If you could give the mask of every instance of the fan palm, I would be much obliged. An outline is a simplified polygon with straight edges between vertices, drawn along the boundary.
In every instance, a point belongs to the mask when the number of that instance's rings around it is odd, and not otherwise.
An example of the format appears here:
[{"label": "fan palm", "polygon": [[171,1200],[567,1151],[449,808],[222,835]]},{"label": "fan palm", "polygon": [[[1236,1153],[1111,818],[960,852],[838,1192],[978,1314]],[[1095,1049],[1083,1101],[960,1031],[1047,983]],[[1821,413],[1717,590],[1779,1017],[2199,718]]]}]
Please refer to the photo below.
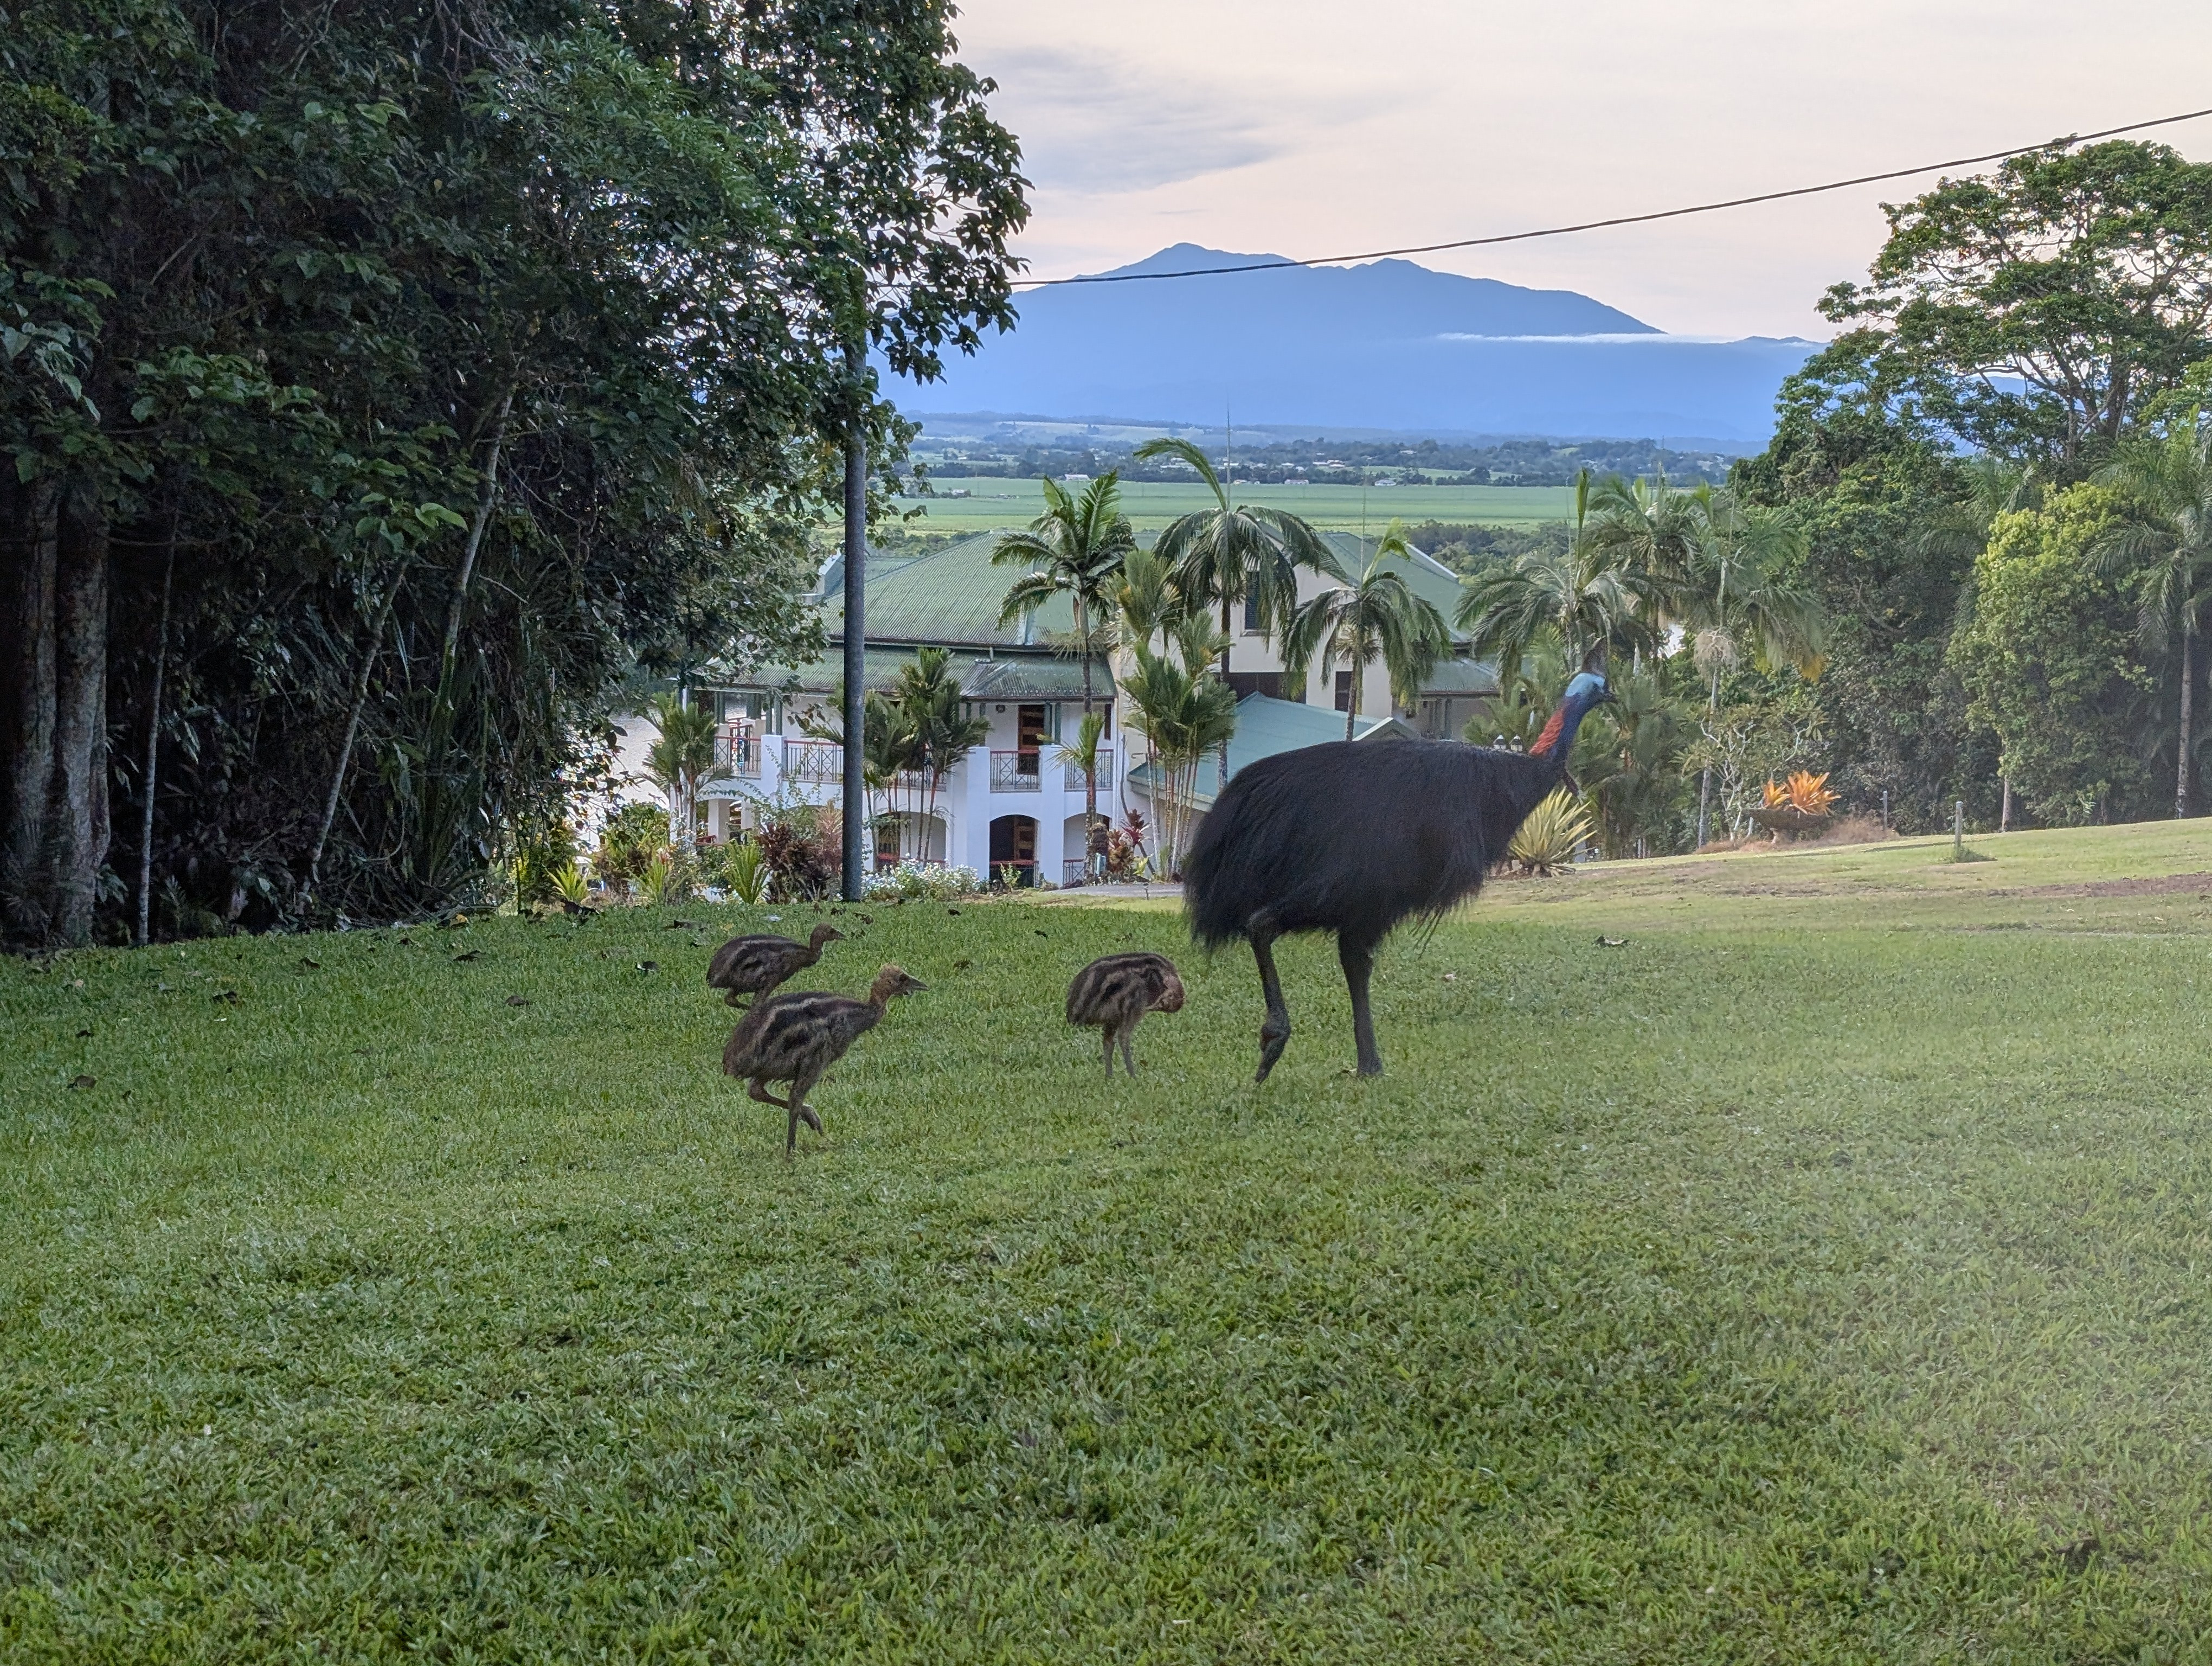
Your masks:
[{"label": "fan palm", "polygon": [[1470,581],[1456,611],[1455,623],[1468,634],[1472,653],[1496,657],[1501,679],[1511,679],[1530,645],[1548,633],[1555,636],[1569,664],[1586,669],[1601,663],[1606,650],[1618,638],[1635,639],[1643,598],[1634,576],[1595,534],[1589,522],[1592,502],[1592,477],[1586,468],[1577,476],[1575,522],[1565,549],[1528,551],[1505,569],[1495,569]]},{"label": "fan palm", "polygon": [[[1778,511],[1742,503],[1732,492],[1713,495],[1706,515],[1706,536],[1676,597],[1676,615],[1686,630],[1696,667],[1707,684],[1710,714],[1717,714],[1721,678],[1748,658],[1762,672],[1789,665],[1809,678],[1822,670],[1825,621],[1818,599],[1790,576],[1806,553],[1806,538],[1796,524]],[[1709,760],[1701,768],[1697,842],[1702,847],[1708,833],[1712,765]]]},{"label": "fan palm", "polygon": [[1413,592],[1401,572],[1384,564],[1393,557],[1407,561],[1411,554],[1401,521],[1392,520],[1358,581],[1325,589],[1297,608],[1285,630],[1282,654],[1291,681],[1302,687],[1316,656],[1325,678],[1340,659],[1352,670],[1345,738],[1353,739],[1365,669],[1378,659],[1383,662],[1399,704],[1410,708],[1418,702],[1423,682],[1451,647],[1448,627],[1436,607]]},{"label": "fan palm", "polygon": [[1209,655],[1179,665],[1176,658],[1137,647],[1135,669],[1123,681],[1123,691],[1133,708],[1132,722],[1146,733],[1153,757],[1154,804],[1160,830],[1159,853],[1165,873],[1176,873],[1194,807],[1195,770],[1207,751],[1225,747],[1236,727],[1236,697],[1228,684],[1200,670]]},{"label": "fan palm", "polygon": [[1684,596],[1695,586],[1694,567],[1707,535],[1711,496],[1709,487],[1686,489],[1669,487],[1663,479],[1629,481],[1610,475],[1587,489],[1579,511],[1587,520],[1582,537],[1620,568],[1650,623],[1674,623]]},{"label": "fan palm", "polygon": [[2140,567],[2138,631],[2148,648],[2162,648],[2176,625],[2180,635],[2176,816],[2187,816],[2191,793],[2193,705],[2197,643],[2207,601],[2212,601],[2212,430],[2194,421],[2161,441],[2140,442],[2125,448],[2101,477],[2121,489],[2131,502],[2136,516],[2102,538],[2094,554],[2100,569],[2107,573]]},{"label": "fan palm", "polygon": [[[1233,504],[1211,463],[1196,446],[1181,438],[1164,437],[1145,442],[1133,454],[1140,460],[1171,455],[1193,467],[1214,496],[1214,507],[1180,516],[1162,532],[1153,548],[1171,566],[1177,590],[1191,605],[1218,605],[1221,634],[1220,676],[1225,684],[1230,675],[1231,608],[1248,605],[1263,636],[1271,641],[1286,626],[1297,607],[1297,569],[1302,567],[1341,581],[1348,579],[1322,536],[1301,518],[1284,509]],[[1226,784],[1227,758],[1224,739],[1220,757],[1220,780]]]}]

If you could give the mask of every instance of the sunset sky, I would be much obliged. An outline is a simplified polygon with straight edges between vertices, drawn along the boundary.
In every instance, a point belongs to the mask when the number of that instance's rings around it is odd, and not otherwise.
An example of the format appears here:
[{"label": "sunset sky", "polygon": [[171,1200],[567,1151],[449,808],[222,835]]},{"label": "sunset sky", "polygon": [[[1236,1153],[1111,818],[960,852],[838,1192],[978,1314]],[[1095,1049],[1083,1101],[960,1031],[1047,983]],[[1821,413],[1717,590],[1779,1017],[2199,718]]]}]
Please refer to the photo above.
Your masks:
[{"label": "sunset sky", "polygon": [[[1019,247],[1036,277],[1105,270],[1177,241],[1302,257],[1508,231],[1790,186],[1989,150],[2212,105],[2212,6],[2114,0],[2093,7],[2030,0],[1966,4],[1867,0],[1848,7],[1728,0],[1689,4],[1475,5],[1407,0],[1322,4],[1308,0],[968,0],[957,27],[966,61],[1001,82],[993,108],[1023,137],[1036,214]],[[1880,205],[1923,188],[1917,179],[1660,225],[1422,258],[1439,269],[1585,292],[1670,331],[1712,335],[1828,335],[1813,304],[1828,284],[1861,274],[1884,233]],[[2212,158],[2212,118],[2150,134],[2197,160]]]}]

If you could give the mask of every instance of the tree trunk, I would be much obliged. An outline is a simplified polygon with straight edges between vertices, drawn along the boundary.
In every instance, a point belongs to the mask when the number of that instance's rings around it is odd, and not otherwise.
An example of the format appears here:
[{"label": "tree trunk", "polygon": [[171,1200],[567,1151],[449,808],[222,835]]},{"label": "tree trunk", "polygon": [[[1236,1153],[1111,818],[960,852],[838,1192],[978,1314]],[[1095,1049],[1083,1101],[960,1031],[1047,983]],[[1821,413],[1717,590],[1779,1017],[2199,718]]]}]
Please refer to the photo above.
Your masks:
[{"label": "tree trunk", "polygon": [[52,935],[70,945],[88,944],[92,938],[100,873],[107,854],[110,830],[106,740],[106,687],[109,529],[106,515],[87,493],[74,489],[64,496],[58,523],[55,604],[56,677],[53,769],[58,842],[54,866]]},{"label": "tree trunk", "polygon": [[9,924],[27,935],[45,936],[46,903],[45,865],[50,842],[56,688],[55,595],[57,553],[53,489],[44,482],[18,483],[12,469],[0,470],[0,897],[14,916]]},{"label": "tree trunk", "polygon": [[349,704],[349,716],[308,864],[305,900],[312,897],[319,884],[319,868],[341,801],[343,787],[365,708],[374,666],[380,654],[382,634],[398,599],[400,582],[396,579],[372,626],[368,645],[362,656]]},{"label": "tree trunk", "polygon": [[2191,775],[2191,762],[2193,687],[2195,676],[2194,632],[2191,618],[2185,614],[2183,621],[2181,681],[2179,715],[2179,739],[2176,801],[2177,818],[2188,816]]},{"label": "tree trunk", "polygon": [[1352,666],[1346,712],[1345,739],[1349,742],[1354,739],[1356,721],[1359,709],[1364,666],[1355,660]]},{"label": "tree trunk", "polygon": [[2001,804],[2000,832],[2008,832],[2012,808],[2012,792],[2008,776],[2001,778]]},{"label": "tree trunk", "polygon": [[[1104,840],[1097,824],[1097,746],[1093,744],[1085,766],[1085,866],[1087,877],[1097,878],[1102,870]],[[1073,595],[1079,651],[1082,654],[1083,711],[1085,727],[1093,708],[1092,676],[1086,607],[1079,588]]]},{"label": "tree trunk", "polygon": [[142,806],[135,943],[143,948],[149,941],[152,845],[167,639],[179,514],[173,508],[166,546],[163,581],[157,626],[156,656],[149,702],[146,755],[142,785]]},{"label": "tree trunk", "polygon": [[495,422],[477,506],[454,579],[444,639],[441,682],[441,690],[449,684],[462,626],[466,597],[489,517],[496,498],[498,476],[505,433],[511,409],[514,390],[511,383],[501,400]]},{"label": "tree trunk", "polygon": [[[1220,677],[1225,686],[1231,681],[1231,654],[1233,640],[1231,623],[1231,599],[1224,595],[1221,603],[1221,628],[1224,641],[1221,655]],[[1225,789],[1230,775],[1229,756],[1229,741],[1225,739],[1219,748],[1217,784],[1217,793]]]}]

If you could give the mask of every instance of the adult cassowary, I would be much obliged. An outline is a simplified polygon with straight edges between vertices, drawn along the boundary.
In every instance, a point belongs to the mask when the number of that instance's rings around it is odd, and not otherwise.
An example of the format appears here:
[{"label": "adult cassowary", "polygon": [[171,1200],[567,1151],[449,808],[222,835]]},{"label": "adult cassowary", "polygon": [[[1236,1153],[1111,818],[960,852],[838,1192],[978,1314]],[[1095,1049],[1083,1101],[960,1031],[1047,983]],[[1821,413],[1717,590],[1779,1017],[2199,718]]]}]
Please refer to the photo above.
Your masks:
[{"label": "adult cassowary", "polygon": [[1407,916],[1437,917],[1480,888],[1489,866],[1501,858],[1524,818],[1559,785],[1580,722],[1591,708],[1613,698],[1601,674],[1578,673],[1531,751],[1523,754],[1443,741],[1334,742],[1277,754],[1249,764],[1231,780],[1201,822],[1183,867],[1193,935],[1211,949],[1241,936],[1252,945],[1267,1004],[1256,1080],[1264,1082],[1286,1045],[1291,1029],[1271,949],[1284,933],[1334,931],[1349,988],[1361,1076],[1382,1073],[1368,997],[1373,953],[1389,931]]}]

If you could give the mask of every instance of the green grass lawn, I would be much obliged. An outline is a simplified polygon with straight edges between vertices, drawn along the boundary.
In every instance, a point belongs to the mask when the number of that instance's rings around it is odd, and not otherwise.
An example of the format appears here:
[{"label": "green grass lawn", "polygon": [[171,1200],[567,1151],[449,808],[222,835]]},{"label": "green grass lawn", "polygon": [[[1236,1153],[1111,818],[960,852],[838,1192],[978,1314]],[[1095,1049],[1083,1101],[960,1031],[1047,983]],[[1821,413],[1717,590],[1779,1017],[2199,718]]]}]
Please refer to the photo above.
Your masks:
[{"label": "green grass lawn", "polygon": [[[1376,536],[1394,516],[1407,520],[1496,525],[1528,525],[1568,519],[1572,514],[1572,488],[1442,485],[1378,489],[1328,485],[1297,487],[1237,484],[1236,501],[1291,509],[1322,530],[1358,532],[1363,525]],[[968,489],[968,498],[899,498],[901,511],[921,508],[922,514],[907,525],[910,531],[974,532],[1024,526],[1043,511],[1042,489],[1035,479],[961,478],[939,482],[939,490]],[[1212,505],[1213,498],[1202,483],[1127,482],[1122,485],[1123,506],[1139,532],[1157,532],[1177,515]]]},{"label": "green grass lawn", "polygon": [[[1977,839],[1994,861],[1951,867],[1934,844],[1633,865],[1496,887],[1460,920],[1393,942],[1377,977],[1386,1079],[1358,1082],[1332,950],[1316,940],[1283,957],[1298,1035],[1269,1085],[1249,1085],[1260,1009],[1247,958],[1197,958],[1164,909],[885,906],[811,981],[854,990],[887,958],[927,980],[816,1093],[828,1133],[785,1163],[781,1119],[717,1073],[729,1017],[700,981],[729,909],[641,909],[588,921],[211,943],[0,966],[0,1658],[16,1663],[356,1660],[2185,1662],[2212,1650],[2212,1144],[2207,1131],[2212,826]],[[1095,1040],[1058,1022],[1066,978],[1093,954],[1142,944],[1178,954],[1191,1001],[1139,1033],[1140,1081],[1099,1080]]]}]

